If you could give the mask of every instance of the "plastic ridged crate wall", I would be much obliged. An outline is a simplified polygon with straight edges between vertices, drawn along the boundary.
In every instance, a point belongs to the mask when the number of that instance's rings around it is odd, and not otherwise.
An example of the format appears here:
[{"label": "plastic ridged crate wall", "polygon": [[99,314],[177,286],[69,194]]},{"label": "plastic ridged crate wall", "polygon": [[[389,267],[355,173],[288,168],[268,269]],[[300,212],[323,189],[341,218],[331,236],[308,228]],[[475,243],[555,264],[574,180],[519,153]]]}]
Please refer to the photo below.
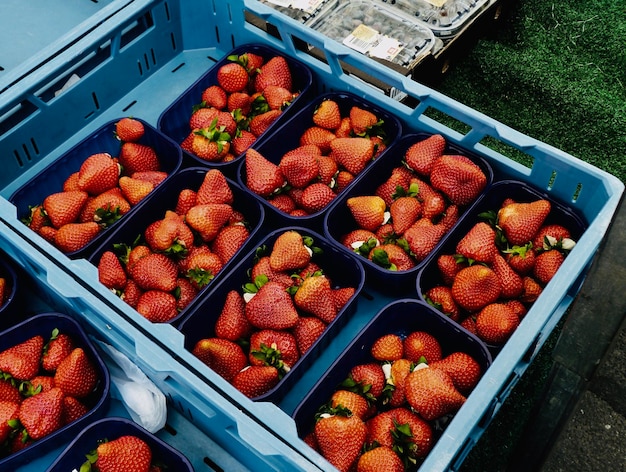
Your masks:
[{"label": "plastic ridged crate wall", "polygon": [[[588,228],[553,281],[495,360],[426,460],[422,470],[457,470],[578,292],[587,269],[608,228],[625,187],[616,178],[561,151],[522,134],[354,52],[339,43],[326,39],[273,9],[256,1],[137,1],[103,23],[20,82],[19,86],[0,94],[0,150],[5,158],[5,171],[0,178],[0,195],[6,198],[19,185],[104,122],[129,114],[155,124],[161,112],[227,51],[241,44],[258,42],[272,46],[311,66],[318,93],[337,90],[352,92],[397,115],[407,132],[442,133],[450,142],[484,157],[494,169],[494,180],[515,179],[529,183],[567,205],[586,220]],[[332,469],[329,464],[297,437],[295,426],[286,412],[292,412],[302,395],[298,390],[283,400],[279,408],[268,403],[252,403],[183,348],[184,338],[170,325],[152,325],[108,291],[99,288],[95,267],[84,260],[71,261],[17,220],[14,206],[0,199],[0,216],[2,245],[18,263],[61,298],[67,297],[76,311],[96,314],[85,319],[98,334],[106,335],[121,350],[136,360],[168,395],[173,406],[241,462],[253,467],[260,458],[270,468]],[[357,311],[300,382],[299,390],[305,391],[361,327],[391,298],[376,287],[365,287],[370,296],[360,297]],[[391,99],[379,88],[343,71],[350,66],[409,96],[404,103]],[[268,35],[243,19],[246,9],[276,26],[281,39]],[[56,98],[50,98],[54,89],[74,72],[83,79]],[[327,52],[324,63],[305,52],[303,42]],[[442,113],[460,124],[452,130],[432,117]],[[511,158],[493,150],[494,141],[511,149]],[[519,155],[533,163],[530,168],[518,161]],[[47,126],[51,133],[38,133]],[[215,425],[216,416],[225,420]]]}]

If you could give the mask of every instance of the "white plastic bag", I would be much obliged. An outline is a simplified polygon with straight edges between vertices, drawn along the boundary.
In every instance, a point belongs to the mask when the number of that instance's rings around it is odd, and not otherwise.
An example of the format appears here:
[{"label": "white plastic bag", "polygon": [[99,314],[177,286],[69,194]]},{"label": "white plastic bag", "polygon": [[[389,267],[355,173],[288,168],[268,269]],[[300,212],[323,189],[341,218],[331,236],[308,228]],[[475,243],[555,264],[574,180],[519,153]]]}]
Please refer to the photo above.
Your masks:
[{"label": "white plastic bag", "polygon": [[134,421],[152,433],[155,433],[164,427],[167,416],[167,408],[165,396],[143,372],[123,354],[113,347],[101,341],[97,341],[102,350],[108,355],[110,362],[106,362],[109,370],[111,381],[120,397],[112,395],[122,401]]}]

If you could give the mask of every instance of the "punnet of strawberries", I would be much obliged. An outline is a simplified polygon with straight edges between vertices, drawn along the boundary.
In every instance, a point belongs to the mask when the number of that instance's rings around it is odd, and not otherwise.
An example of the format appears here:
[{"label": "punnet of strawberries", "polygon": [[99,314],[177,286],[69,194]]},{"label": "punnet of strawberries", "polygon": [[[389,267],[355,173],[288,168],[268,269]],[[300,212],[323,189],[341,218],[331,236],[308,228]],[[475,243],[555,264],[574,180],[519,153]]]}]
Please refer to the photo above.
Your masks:
[{"label": "punnet of strawberries", "polygon": [[[323,248],[310,234],[306,234],[296,228],[279,232],[271,246],[264,244],[259,247],[246,270],[237,280],[239,289],[231,288],[225,294],[223,306],[210,306],[219,312],[212,329],[206,328],[207,335],[202,336],[188,347],[194,355],[250,398],[260,397],[276,387],[327,330],[356,295],[359,284],[339,283],[332,274],[333,268],[319,262]],[[187,336],[187,329],[194,329],[195,336],[199,327],[189,328],[183,323],[180,330]],[[195,316],[203,316],[203,324],[208,323],[202,309]]]},{"label": "punnet of strawberries", "polygon": [[102,379],[99,368],[79,339],[72,334],[54,329],[49,336],[34,335],[25,340],[0,351],[0,458],[5,458],[34,445],[65,426],[81,418],[90,412],[93,406],[93,395]]},{"label": "punnet of strawberries", "polygon": [[[248,189],[291,218],[316,214],[324,209],[367,168],[369,164],[380,156],[395,136],[388,136],[386,124],[380,113],[359,103],[347,106],[348,101],[329,95],[315,106],[310,106],[302,110],[292,119],[294,136],[283,136],[292,132],[284,127],[274,134],[263,147],[252,147],[247,151],[241,177]],[[290,148],[276,153],[273,143],[282,140],[289,140]]]},{"label": "punnet of strawberries", "polygon": [[430,262],[433,270],[422,280],[420,290],[424,299],[453,320],[458,322],[489,345],[496,347],[502,346],[513,334],[527,313],[560,268],[566,257],[576,244],[575,235],[581,229],[575,220],[556,222],[551,218],[560,211],[550,199],[531,195],[522,200],[504,197],[499,205],[481,212],[454,236],[448,246]]},{"label": "punnet of strawberries", "polygon": [[280,55],[267,56],[252,51],[229,55],[223,64],[218,66],[215,77],[215,82],[205,87],[197,98],[198,102],[189,111],[188,132],[181,144],[182,149],[206,162],[231,162],[242,154],[281,116],[283,112],[299,95],[300,91],[296,90],[292,71],[286,58]]},{"label": "punnet of strawberries", "polygon": [[435,134],[428,137],[406,137],[401,146],[389,151],[385,159],[396,159],[396,163],[382,178],[377,176],[366,183],[376,182],[374,187],[366,189],[363,181],[333,210],[342,212],[337,222],[329,218],[329,230],[340,244],[369,261],[368,263],[386,271],[397,272],[409,271],[415,268],[428,257],[442,239],[454,226],[465,209],[477,200],[490,181],[490,175],[472,159],[457,152],[447,151],[447,144],[443,135]]},{"label": "punnet of strawberries", "polygon": [[[249,239],[251,232],[245,209],[239,210],[233,188],[220,169],[210,169],[194,179],[200,182],[196,188],[185,180],[170,197],[169,190],[175,186],[167,187],[169,199],[175,203],[171,207],[147,208],[155,217],[149,221],[143,229],[137,228],[138,234],[133,233],[132,240],[112,243],[93,264],[97,265],[99,281],[151,322],[169,322],[176,318],[222,270]],[[194,178],[195,168],[176,175],[177,180]]]},{"label": "punnet of strawberries", "polygon": [[142,121],[129,117],[124,117],[115,123],[115,137],[120,143],[119,152],[115,155],[105,152],[95,152],[85,156],[79,169],[67,176],[60,190],[49,194],[41,202],[32,202],[29,213],[23,220],[27,226],[65,253],[73,253],[82,249],[107,228],[111,226],[126,214],[157,187],[169,174],[163,170],[162,159],[152,146],[141,142],[145,132],[145,127]]},{"label": "punnet of strawberries", "polygon": [[319,407],[308,431],[302,431],[303,440],[322,455],[339,470],[360,472],[416,470],[431,450],[449,421],[462,406],[484,373],[485,367],[484,361],[463,350],[444,351],[440,338],[428,328],[413,330],[383,330],[362,348],[363,353],[352,353],[358,358],[344,365],[348,370],[347,375],[330,393],[327,401]]}]

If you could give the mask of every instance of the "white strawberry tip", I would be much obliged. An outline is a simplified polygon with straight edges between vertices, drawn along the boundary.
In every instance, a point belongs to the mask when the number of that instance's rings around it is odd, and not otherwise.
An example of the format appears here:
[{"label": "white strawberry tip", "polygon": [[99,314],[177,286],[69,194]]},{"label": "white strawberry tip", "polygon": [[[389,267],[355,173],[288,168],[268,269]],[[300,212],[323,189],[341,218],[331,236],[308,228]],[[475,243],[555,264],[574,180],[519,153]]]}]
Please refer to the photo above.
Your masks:
[{"label": "white strawberry tip", "polygon": [[247,303],[257,294],[255,293],[246,292],[243,294],[243,298],[246,303]]},{"label": "white strawberry tip", "polygon": [[[359,240],[361,241],[355,241],[350,244],[352,245],[350,245],[353,250],[359,250],[361,246],[367,242],[368,241],[363,240]],[[380,240],[376,240],[376,246],[377,248],[380,244]]]},{"label": "white strawberry tip", "polygon": [[313,256],[313,251],[310,247],[306,246],[305,247],[308,252],[310,256]]},{"label": "white strawberry tip", "polygon": [[382,365],[382,369],[385,376],[386,382],[387,384],[394,385],[394,384],[391,373],[391,369],[392,365],[390,363],[386,363]]},{"label": "white strawberry tip", "polygon": [[322,413],[320,416],[320,418],[329,418],[333,416],[335,416],[328,413]]},{"label": "white strawberry tip", "polygon": [[383,223],[382,223],[383,225],[389,222],[391,218],[391,215],[389,211],[385,211],[384,214]]},{"label": "white strawberry tip", "polygon": [[564,238],[561,243],[564,250],[572,250],[576,244],[577,243],[573,240],[569,238]]},{"label": "white strawberry tip", "polygon": [[423,369],[425,368],[429,368],[429,366],[428,364],[424,362],[420,362],[415,366],[414,371],[417,370]]}]

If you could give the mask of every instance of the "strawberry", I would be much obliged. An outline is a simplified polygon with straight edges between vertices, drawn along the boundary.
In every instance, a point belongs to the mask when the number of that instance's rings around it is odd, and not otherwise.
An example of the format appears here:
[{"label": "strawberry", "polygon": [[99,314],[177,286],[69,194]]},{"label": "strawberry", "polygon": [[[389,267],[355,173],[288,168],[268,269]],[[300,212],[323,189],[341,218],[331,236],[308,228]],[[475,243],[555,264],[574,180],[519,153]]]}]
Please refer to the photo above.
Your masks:
[{"label": "strawberry", "polygon": [[64,425],[71,423],[83,417],[89,412],[89,408],[83,403],[79,400],[73,397],[65,396],[63,400],[63,407],[61,423]]},{"label": "strawberry", "polygon": [[96,455],[95,466],[99,472],[117,472],[131,468],[135,472],[149,472],[152,459],[152,452],[149,445],[137,436],[129,435],[123,435],[111,440],[100,443],[96,450]]},{"label": "strawberry", "polygon": [[312,253],[307,243],[309,240],[304,238],[298,231],[293,230],[289,230],[280,234],[276,239],[273,245],[269,258],[270,267],[276,271],[286,271],[301,268],[305,266],[311,261]]},{"label": "strawberry", "polygon": [[519,324],[519,319],[516,313],[507,305],[500,303],[491,303],[483,308],[478,314],[476,318],[476,327],[477,335],[485,342],[498,345],[503,344],[513,333]]},{"label": "strawberry", "polygon": [[470,311],[478,311],[489,304],[494,302],[499,298],[501,291],[501,287],[499,279],[497,275],[491,268],[481,265],[472,265],[459,271],[452,285],[452,294],[454,299],[461,308]]},{"label": "strawberry", "polygon": [[335,179],[335,184],[334,189],[336,193],[340,193],[350,185],[355,179],[355,175],[349,171],[340,169],[337,173]]},{"label": "strawberry", "polygon": [[540,199],[527,203],[518,203],[514,202],[500,208],[497,215],[497,222],[510,245],[523,245],[532,240],[543,224],[551,209],[551,204],[548,200]]},{"label": "strawberry", "polygon": [[141,289],[146,290],[159,290],[168,292],[172,290],[176,287],[177,272],[178,272],[176,264],[169,258],[163,254],[151,253],[133,263],[128,265],[129,274]]},{"label": "strawberry", "polygon": [[569,229],[559,224],[548,224],[541,227],[535,235],[532,242],[534,248],[538,249],[548,250],[553,248],[562,249],[571,249],[571,247],[567,247],[568,241],[572,246],[571,235]]},{"label": "strawberry", "polygon": [[271,197],[267,200],[269,204],[276,208],[280,211],[289,214],[297,210],[307,213],[303,211],[305,210],[298,209],[294,200],[291,196],[286,193],[281,193]]},{"label": "strawberry", "polygon": [[248,72],[250,76],[254,76],[262,66],[264,62],[263,57],[257,54],[249,52],[240,55],[235,59],[245,67]]},{"label": "strawberry", "polygon": [[62,251],[66,253],[74,252],[80,250],[93,240],[98,235],[102,228],[96,222],[86,222],[84,223],[71,223],[64,225],[58,229],[54,236],[54,244]]},{"label": "strawberry", "polygon": [[253,265],[251,272],[251,279],[254,280],[258,277],[261,276],[267,277],[267,279],[281,284],[286,288],[295,284],[295,279],[291,277],[291,275],[284,271],[276,270],[272,269],[269,256],[263,256]]},{"label": "strawberry", "polygon": [[216,109],[221,110],[225,109],[227,104],[227,98],[228,94],[221,86],[214,84],[204,89],[201,95],[201,99],[204,105],[208,107],[212,107]]},{"label": "strawberry", "polygon": [[331,143],[336,137],[332,131],[318,126],[311,126],[304,130],[299,141],[300,146],[308,146],[313,145],[317,147],[322,153],[327,154],[331,149]]},{"label": "strawberry", "polygon": [[18,380],[27,380],[35,376],[39,370],[39,362],[41,357],[44,344],[44,340],[42,336],[37,335],[30,338],[25,341],[11,347],[0,352],[0,372],[7,374]]},{"label": "strawberry", "polygon": [[383,268],[393,271],[400,271],[409,270],[415,267],[415,263],[411,256],[401,247],[399,245],[390,243],[388,244],[383,244],[372,249],[367,257],[377,265]]},{"label": "strawberry", "polygon": [[211,282],[216,275],[221,271],[224,265],[218,255],[214,253],[206,246],[201,246],[193,249],[189,254],[185,263],[185,274],[195,287],[199,290]]},{"label": "strawberry", "polygon": [[227,294],[223,306],[214,326],[215,335],[220,338],[227,339],[231,341],[236,341],[240,339],[249,337],[252,333],[252,327],[245,317],[245,301],[239,292],[235,290],[230,290]]},{"label": "strawberry", "polygon": [[229,62],[219,67],[216,76],[217,83],[226,93],[231,93],[243,91],[247,87],[249,80],[248,72],[246,70],[242,65],[236,62]]},{"label": "strawberry", "polygon": [[161,183],[168,177],[168,173],[164,171],[154,170],[142,170],[134,172],[130,176],[135,179],[144,180],[150,182],[156,187]]},{"label": "strawberry", "polygon": [[346,200],[346,204],[352,215],[355,221],[360,228],[372,231],[376,230],[384,222],[385,218],[386,204],[382,198],[374,195],[359,196],[351,197]]},{"label": "strawberry", "polygon": [[401,235],[419,218],[421,214],[422,206],[418,199],[413,196],[400,196],[393,201],[389,209],[393,228],[396,234]]},{"label": "strawberry", "polygon": [[127,176],[123,176],[119,178],[118,184],[126,200],[132,205],[136,205],[148,195],[155,187],[153,183],[143,180],[132,178]]},{"label": "strawberry", "polygon": [[[30,212],[28,216],[25,221],[28,227],[34,231],[39,232],[41,228],[45,227],[50,225],[51,223],[42,205],[35,205],[30,208]],[[66,190],[63,191],[66,192]]]},{"label": "strawberry", "polygon": [[120,298],[130,306],[135,309],[143,292],[136,283],[131,279],[129,279],[120,294]]},{"label": "strawberry", "polygon": [[195,231],[199,234],[203,241],[208,242],[212,241],[217,235],[219,231],[224,225],[228,223],[233,211],[232,206],[227,204],[213,203],[199,204],[189,209],[185,216],[185,222]]},{"label": "strawberry", "polygon": [[198,288],[188,279],[184,277],[177,277],[177,286],[174,290],[173,294],[176,300],[176,307],[178,314],[183,310],[194,300],[198,293]]},{"label": "strawberry", "polygon": [[154,149],[148,145],[129,142],[122,144],[119,156],[119,163],[123,167],[125,175],[131,175],[137,172],[148,171],[159,171],[161,167],[159,158]]},{"label": "strawberry", "polygon": [[281,374],[289,371],[299,359],[300,355],[295,337],[287,331],[267,329],[263,329],[253,333],[250,337],[250,342],[249,361],[251,365],[270,365],[276,367]]},{"label": "strawberry", "polygon": [[334,158],[338,164],[352,174],[356,175],[363,171],[367,165],[374,158],[374,144],[370,139],[361,137],[348,137],[346,138],[336,138],[330,143],[331,149],[330,156]]},{"label": "strawberry", "polygon": [[416,369],[407,376],[405,386],[405,392],[408,403],[421,417],[428,421],[434,420],[450,413],[456,412],[464,403],[466,399],[455,387],[449,375],[442,370],[428,367]]},{"label": "strawberry", "polygon": [[518,299],[508,300],[504,301],[504,304],[510,308],[518,317],[521,321],[526,314],[528,310],[522,301]]},{"label": "strawberry", "polygon": [[303,188],[313,181],[319,175],[319,165],[316,156],[320,153],[311,150],[318,148],[305,147],[301,146],[284,154],[278,165],[284,177],[290,186],[299,188]]},{"label": "strawberry", "polygon": [[22,401],[22,397],[18,388],[18,387],[13,384],[10,379],[0,379],[0,401],[7,402],[19,403]]},{"label": "strawberry", "polygon": [[249,131],[245,130],[239,130],[236,135],[232,138],[231,143],[231,150],[236,157],[246,152],[252,145],[257,140],[256,136]]},{"label": "strawberry", "polygon": [[429,423],[425,421],[416,414],[407,408],[401,407],[389,411],[396,425],[396,433],[394,436],[394,448],[407,463],[412,463],[415,458],[422,458],[427,456],[433,446],[433,429]]},{"label": "strawberry", "polygon": [[27,398],[20,404],[19,415],[19,419],[31,439],[36,440],[41,439],[58,430],[62,425],[63,391],[59,388],[52,388],[52,389]]},{"label": "strawberry", "polygon": [[377,246],[381,243],[376,234],[369,230],[362,229],[358,229],[352,230],[340,237],[341,244],[353,251],[361,253],[360,249],[365,243],[367,247],[363,247],[363,252],[368,255],[372,248]]},{"label": "strawberry", "polygon": [[450,354],[438,361],[433,362],[428,365],[432,368],[444,370],[449,375],[456,388],[463,394],[468,394],[476,385],[480,379],[482,372],[480,365],[474,358],[465,352],[458,351]]},{"label": "strawberry", "polygon": [[268,105],[270,110],[282,110],[289,106],[293,100],[297,96],[289,90],[281,86],[277,85],[270,84],[263,90],[263,94]]},{"label": "strawberry", "polygon": [[[360,386],[361,389],[365,389],[372,395],[374,399],[378,399],[383,393],[386,381],[384,371],[379,363],[371,362],[372,363],[359,364],[351,368],[348,380],[348,384]],[[344,381],[344,387],[347,385]]]},{"label": "strawberry", "polygon": [[10,425],[18,419],[20,406],[19,402],[16,402],[4,400],[0,400],[0,443],[4,443],[9,437],[14,430]]},{"label": "strawberry", "polygon": [[62,187],[62,191],[66,192],[69,191],[74,191],[81,190],[78,184],[78,180],[79,172],[77,171],[71,174],[67,177],[63,183]]},{"label": "strawberry", "polygon": [[459,321],[461,316],[460,309],[453,297],[449,286],[435,286],[429,289],[424,295],[425,301],[434,307],[439,311],[454,321]]},{"label": "strawberry", "polygon": [[521,275],[525,275],[531,272],[535,264],[536,253],[530,242],[528,244],[521,246],[514,246],[503,251],[506,256],[506,260],[513,270],[514,270]]},{"label": "strawberry", "polygon": [[217,123],[219,112],[218,108],[210,107],[202,107],[195,109],[191,115],[188,122],[190,128],[192,132],[188,137],[190,136],[189,143],[190,151],[193,139],[195,135],[194,131],[204,128],[209,128],[213,124],[214,128]]},{"label": "strawberry", "polygon": [[316,423],[314,429],[315,437],[320,449],[322,455],[334,466],[340,471],[347,472],[357,461],[366,438],[367,430],[364,421],[354,415],[346,416],[344,411],[343,415],[337,414],[330,416],[323,415]]},{"label": "strawberry", "polygon": [[439,341],[431,334],[425,331],[414,331],[407,336],[404,341],[404,357],[412,362],[416,363],[425,362],[430,363],[441,359],[442,355],[442,350]]},{"label": "strawberry", "polygon": [[326,323],[332,322],[335,318],[338,312],[333,300],[332,291],[329,279],[324,275],[306,277],[294,295],[294,302],[295,306],[306,313],[316,316]]},{"label": "strawberry", "polygon": [[379,120],[375,114],[358,106],[352,106],[349,112],[349,115],[353,133],[358,136],[366,135],[373,126],[377,124]]},{"label": "strawberry", "polygon": [[249,189],[256,194],[262,197],[267,197],[282,187],[285,183],[285,179],[278,165],[275,164],[268,160],[256,150],[250,148],[246,153],[245,165],[246,179],[246,184]]},{"label": "strawberry", "polygon": [[254,398],[265,394],[277,385],[280,379],[279,372],[275,367],[267,365],[260,366],[252,365],[245,368],[236,374],[232,381],[233,386],[249,398]]},{"label": "strawberry", "polygon": [[75,222],[80,215],[83,205],[86,203],[88,196],[87,192],[80,190],[75,191],[52,193],[45,198],[42,205],[51,224],[58,229],[66,224]]},{"label": "strawberry", "polygon": [[179,193],[174,211],[179,215],[184,216],[188,210],[196,204],[197,200],[197,192],[191,189],[185,188],[180,191]]},{"label": "strawberry", "polygon": [[480,194],[487,184],[487,178],[481,168],[470,159],[465,156],[459,155],[444,155],[435,162],[430,175],[430,181],[433,188],[442,191],[450,200],[453,204],[460,205],[467,205],[473,202]]},{"label": "strawberry", "polygon": [[364,420],[368,416],[369,416],[372,410],[366,398],[359,394],[348,390],[338,389],[332,395],[329,401],[330,407],[335,409],[340,407],[349,410],[354,415]]},{"label": "strawberry", "polygon": [[493,260],[492,267],[499,279],[501,287],[500,297],[506,299],[511,299],[519,297],[523,290],[523,283],[522,278],[506,261],[504,257],[497,253]]},{"label": "strawberry", "polygon": [[393,449],[385,446],[381,446],[369,450],[363,453],[358,460],[356,472],[377,472],[383,470],[389,472],[402,472],[405,470],[403,462]]},{"label": "strawberry", "polygon": [[50,339],[44,347],[42,356],[41,357],[41,364],[43,369],[51,372],[56,370],[63,359],[69,355],[73,350],[75,346],[73,339],[68,334],[60,333],[55,329],[53,331]]},{"label": "strawberry", "polygon": [[31,396],[37,393],[43,392],[55,387],[55,382],[54,377],[47,375],[37,375],[29,380],[20,384],[20,389],[22,393],[25,397]]},{"label": "strawberry", "polygon": [[400,359],[404,356],[404,351],[403,340],[399,335],[390,333],[377,338],[371,346],[370,351],[373,358],[379,361],[394,361]]},{"label": "strawberry", "polygon": [[399,407],[405,403],[405,390],[404,386],[406,378],[413,368],[413,363],[405,358],[401,358],[392,362],[389,376],[387,383],[393,386],[393,388],[388,401],[389,406],[394,407]]},{"label": "strawberry", "polygon": [[249,322],[255,327],[259,329],[276,329],[276,330],[292,328],[297,322],[298,318],[298,314],[290,296],[283,285],[277,282],[269,281],[260,287],[257,292],[246,305],[245,310],[245,315]]},{"label": "strawberry", "polygon": [[267,86],[272,85],[278,86],[292,91],[292,75],[287,62],[285,58],[281,56],[273,56],[260,67],[254,79],[254,89],[258,92],[264,92]]},{"label": "strawberry", "polygon": [[326,323],[316,317],[300,316],[292,331],[295,337],[299,352],[304,355],[324,332],[326,328]]},{"label": "strawberry", "polygon": [[433,224],[428,218],[421,218],[408,229],[404,232],[403,237],[406,241],[416,261],[421,262],[432,252],[446,232],[444,227],[439,224]]},{"label": "strawberry", "polygon": [[324,99],[317,107],[313,114],[312,119],[313,123],[317,126],[329,130],[335,130],[339,127],[342,118],[340,109],[338,103],[331,99]]},{"label": "strawberry", "polygon": [[131,207],[130,203],[125,199],[120,189],[116,187],[94,197],[90,197],[84,205],[78,220],[78,222],[83,222],[94,221],[103,227],[109,227],[124,215],[130,211]]},{"label": "strawberry", "polygon": [[59,365],[54,376],[54,384],[63,391],[64,395],[82,399],[93,391],[98,381],[98,373],[94,365],[85,352],[81,347],[76,347]]},{"label": "strawberry", "polygon": [[115,253],[111,251],[104,251],[99,261],[97,266],[99,282],[109,289],[121,290],[125,287],[127,280],[127,275],[120,261]]},{"label": "strawberry", "polygon": [[435,134],[410,146],[405,153],[405,160],[408,167],[419,175],[429,177],[435,163],[443,154],[446,144],[445,138],[439,134]]},{"label": "strawberry", "polygon": [[97,195],[117,186],[120,170],[118,165],[108,153],[97,153],[89,156],[81,165],[79,170],[78,185],[81,190],[92,195]]},{"label": "strawberry", "polygon": [[187,253],[194,243],[194,235],[189,226],[186,225],[184,220],[179,214],[167,209],[163,218],[152,223],[145,230],[144,235],[146,242],[154,252],[161,252],[173,257],[184,257]]},{"label": "strawberry", "polygon": [[325,156],[319,155],[317,159],[319,171],[318,178],[320,182],[332,187],[334,182],[334,178],[338,171],[338,167],[336,161],[329,156]]},{"label": "strawberry", "polygon": [[532,277],[527,275],[522,278],[524,287],[523,291],[518,300],[528,304],[534,303],[542,292],[542,286]]},{"label": "strawberry", "polygon": [[418,197],[422,202],[422,216],[427,219],[433,220],[441,216],[446,211],[447,205],[446,200],[442,193],[420,179],[414,178],[411,181],[411,185],[417,184],[419,189]]},{"label": "strawberry", "polygon": [[191,144],[193,154],[202,159],[211,162],[220,162],[227,156],[230,150],[230,144],[231,136],[224,132],[213,123],[210,127],[201,128],[194,131],[194,137]]},{"label": "strawberry", "polygon": [[231,113],[237,110],[240,110],[241,114],[246,116],[250,114],[254,100],[251,95],[244,91],[239,92],[235,92],[228,95],[227,100],[226,109]]},{"label": "strawberry", "polygon": [[456,246],[456,253],[461,255],[468,259],[470,263],[475,262],[490,264],[498,253],[498,249],[495,243],[496,233],[494,229],[488,224],[484,222],[478,222],[460,239]]},{"label": "strawberry", "polygon": [[211,249],[219,257],[223,264],[225,264],[232,258],[233,258],[245,243],[249,237],[250,233],[246,226],[242,224],[234,224],[232,225],[228,225],[221,228],[211,243]]},{"label": "strawberry", "polygon": [[206,338],[198,341],[191,352],[210,368],[231,383],[236,374],[248,365],[248,360],[246,355],[239,345],[229,340],[217,338]]},{"label": "strawberry", "polygon": [[123,142],[135,142],[141,139],[145,132],[145,128],[142,122],[131,117],[124,117],[115,123],[115,134],[118,139]]},{"label": "strawberry", "polygon": [[375,189],[375,194],[383,199],[388,207],[391,205],[399,188],[404,191],[408,191],[410,184],[412,173],[405,167],[395,167],[392,171],[390,176]]},{"label": "strawberry", "polygon": [[261,136],[276,120],[282,113],[280,110],[268,110],[270,111],[253,116],[249,124],[249,131],[257,138]]},{"label": "strawberry", "polygon": [[534,278],[539,282],[545,285],[551,280],[564,261],[565,257],[558,249],[550,249],[537,255],[533,271]]},{"label": "strawberry", "polygon": [[309,214],[313,214],[319,212],[328,206],[333,201],[336,196],[335,192],[326,184],[319,182],[314,182],[306,187],[303,192],[300,206]]},{"label": "strawberry", "polygon": [[178,314],[176,297],[170,293],[155,289],[146,291],[140,295],[135,308],[139,314],[150,321],[156,323],[168,322]]}]

